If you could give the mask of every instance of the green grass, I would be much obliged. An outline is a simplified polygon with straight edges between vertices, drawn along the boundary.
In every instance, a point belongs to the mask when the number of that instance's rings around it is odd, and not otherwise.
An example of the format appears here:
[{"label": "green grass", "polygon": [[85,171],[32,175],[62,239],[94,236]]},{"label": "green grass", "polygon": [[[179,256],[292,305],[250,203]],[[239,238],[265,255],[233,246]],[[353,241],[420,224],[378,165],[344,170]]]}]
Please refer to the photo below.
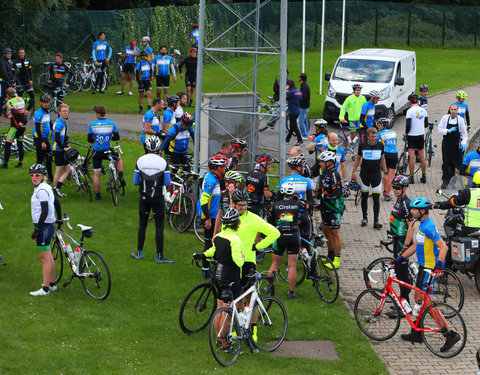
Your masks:
[{"label": "green grass", "polygon": [[[426,83],[430,88],[430,94],[445,90],[479,83],[480,67],[470,63],[477,58],[477,49],[409,48],[399,45],[400,49],[410,49],[415,51],[417,55],[417,86]],[[119,85],[110,87],[105,95],[93,95],[89,92],[68,95],[66,100],[71,106],[73,111],[85,112],[90,111],[95,104],[105,104],[110,113],[137,113],[138,109],[137,89],[134,85],[134,97],[112,95],[119,89]],[[328,82],[323,81],[323,95],[319,94],[320,55],[319,51],[309,51],[306,55],[306,71],[311,89],[311,106],[309,114],[311,118],[321,117],[323,109]],[[203,89],[204,93],[212,93],[224,90],[228,83],[234,82],[230,75],[217,65],[210,64],[204,66]],[[278,59],[259,72],[257,82],[260,91],[273,96],[272,88],[274,80],[279,74],[279,63]],[[287,67],[290,71],[290,77],[298,83],[298,76],[301,72],[301,52],[289,51]],[[253,65],[253,57],[242,57],[226,61],[226,65],[232,70],[242,75]],[[326,50],[324,54],[324,72],[331,72],[337,59],[340,54],[340,50]],[[172,79],[169,94],[185,90],[184,81],[179,79],[175,84]],[[246,91],[243,86],[239,85],[231,91]],[[345,52],[352,51],[348,48]]]},{"label": "green grass", "polygon": [[[138,191],[131,183],[135,161],[144,151],[136,141],[124,139],[121,144],[124,151],[125,173],[128,184],[125,197],[121,197],[118,207],[114,207],[110,198],[102,185],[103,200],[88,202],[68,183],[63,190],[69,195],[61,200],[63,211],[70,215],[72,226],[78,223],[92,226],[97,233],[86,241],[86,248],[98,251],[105,259],[110,269],[112,280],[111,294],[106,301],[100,302],[88,297],[76,278],[66,290],[62,286],[69,276],[71,271],[64,272],[58,293],[47,297],[32,297],[27,293],[41,286],[41,268],[34,243],[30,238],[32,227],[30,213],[31,182],[26,168],[21,170],[13,168],[0,171],[0,200],[4,207],[0,214],[0,249],[8,265],[0,268],[1,311],[0,326],[1,353],[0,374],[205,374],[209,373],[250,374],[310,373],[314,369],[316,374],[388,374],[385,365],[375,354],[366,338],[361,334],[349,312],[341,300],[332,305],[321,302],[310,283],[306,282],[297,289],[297,299],[292,301],[285,298],[287,290],[285,282],[278,287],[278,294],[287,308],[289,319],[287,339],[332,340],[341,359],[337,361],[320,361],[294,358],[274,357],[267,353],[243,354],[234,366],[224,371],[216,362],[210,352],[207,331],[191,336],[183,335],[178,324],[178,313],[181,302],[188,291],[201,280],[199,269],[190,265],[191,254],[202,247],[193,234],[174,234],[166,223],[165,240],[165,254],[177,262],[172,265],[158,265],[154,263],[154,229],[149,225],[143,261],[139,262],[130,258],[129,253],[135,250],[138,219]],[[27,167],[34,162],[34,154],[28,153],[25,162]],[[75,133],[73,140],[82,141],[86,137]],[[75,227],[75,237],[79,236],[79,229]]]}]

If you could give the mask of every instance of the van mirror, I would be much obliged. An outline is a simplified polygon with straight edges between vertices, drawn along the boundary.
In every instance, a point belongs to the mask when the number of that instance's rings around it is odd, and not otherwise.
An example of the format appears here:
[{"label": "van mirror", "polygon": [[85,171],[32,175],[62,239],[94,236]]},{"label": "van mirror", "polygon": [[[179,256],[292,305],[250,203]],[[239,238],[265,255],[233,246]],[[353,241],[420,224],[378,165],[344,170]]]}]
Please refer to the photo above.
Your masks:
[{"label": "van mirror", "polygon": [[402,77],[398,77],[397,79],[396,77],[395,84],[397,86],[403,86],[404,84],[404,78]]},{"label": "van mirror", "polygon": [[330,81],[331,75],[331,73],[327,72],[325,74],[325,79],[326,81]]}]

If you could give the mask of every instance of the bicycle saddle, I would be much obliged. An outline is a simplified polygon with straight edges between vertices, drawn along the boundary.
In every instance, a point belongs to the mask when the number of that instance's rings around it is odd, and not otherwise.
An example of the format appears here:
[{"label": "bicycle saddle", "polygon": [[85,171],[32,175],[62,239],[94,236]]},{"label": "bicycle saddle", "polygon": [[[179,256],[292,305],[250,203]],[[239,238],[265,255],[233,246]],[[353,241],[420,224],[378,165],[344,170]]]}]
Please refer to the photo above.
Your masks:
[{"label": "bicycle saddle", "polygon": [[77,224],[77,225],[81,230],[82,232],[87,231],[92,229],[92,227],[90,226],[86,226],[81,224]]}]

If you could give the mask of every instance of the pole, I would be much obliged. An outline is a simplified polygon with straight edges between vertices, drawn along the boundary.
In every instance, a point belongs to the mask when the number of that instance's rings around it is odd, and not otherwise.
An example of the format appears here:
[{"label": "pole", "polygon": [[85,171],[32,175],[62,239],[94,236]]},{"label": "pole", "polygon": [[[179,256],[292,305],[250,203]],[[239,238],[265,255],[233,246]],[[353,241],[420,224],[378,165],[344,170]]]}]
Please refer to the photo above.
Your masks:
[{"label": "pole", "polygon": [[[254,47],[255,51],[254,55],[253,78],[253,82],[252,89],[253,93],[252,100],[252,113],[257,113],[257,74],[258,60],[259,36],[260,14],[260,0],[256,0],[256,9],[255,38]],[[255,158],[253,157],[256,153],[256,130],[255,126],[257,122],[258,115],[251,115],[251,127],[250,131],[251,137],[251,150],[253,154],[250,154],[249,161],[250,170],[252,170],[254,167]]]},{"label": "pole", "polygon": [[[346,24],[345,26],[346,16],[346,0],[343,0],[342,15],[342,31],[341,50],[341,55],[345,54],[344,53],[345,35],[345,30]],[[322,28],[323,26],[323,21],[322,23]],[[322,16],[323,18],[323,15]]]},{"label": "pole", "polygon": [[305,56],[306,36],[306,0],[303,0],[303,16],[302,21],[303,19],[302,26],[302,68],[301,72],[304,73],[305,71]]},{"label": "pole", "polygon": [[288,17],[288,0],[281,0],[281,11],[280,34],[280,99],[280,116],[279,139],[279,177],[281,181],[285,176],[285,166],[286,144],[285,140],[286,136],[285,132],[286,130],[286,86],[287,52],[287,39]]},{"label": "pole", "polygon": [[[325,1],[327,0],[322,0],[322,12],[321,39],[321,45],[320,66],[320,82],[319,93],[321,96],[323,89],[323,67],[324,47],[324,33],[325,13]],[[342,47],[343,49],[343,44]]]}]

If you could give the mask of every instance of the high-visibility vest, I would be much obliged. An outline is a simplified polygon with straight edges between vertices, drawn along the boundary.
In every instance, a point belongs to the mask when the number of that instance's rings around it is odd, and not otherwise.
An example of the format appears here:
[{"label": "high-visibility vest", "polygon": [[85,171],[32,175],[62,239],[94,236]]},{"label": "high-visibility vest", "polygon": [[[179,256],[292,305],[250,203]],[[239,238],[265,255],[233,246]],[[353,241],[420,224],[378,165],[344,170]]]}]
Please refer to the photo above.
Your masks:
[{"label": "high-visibility vest", "polygon": [[464,223],[466,227],[473,228],[480,228],[480,188],[470,188],[470,195],[471,195],[469,203],[466,206],[464,212]]}]

